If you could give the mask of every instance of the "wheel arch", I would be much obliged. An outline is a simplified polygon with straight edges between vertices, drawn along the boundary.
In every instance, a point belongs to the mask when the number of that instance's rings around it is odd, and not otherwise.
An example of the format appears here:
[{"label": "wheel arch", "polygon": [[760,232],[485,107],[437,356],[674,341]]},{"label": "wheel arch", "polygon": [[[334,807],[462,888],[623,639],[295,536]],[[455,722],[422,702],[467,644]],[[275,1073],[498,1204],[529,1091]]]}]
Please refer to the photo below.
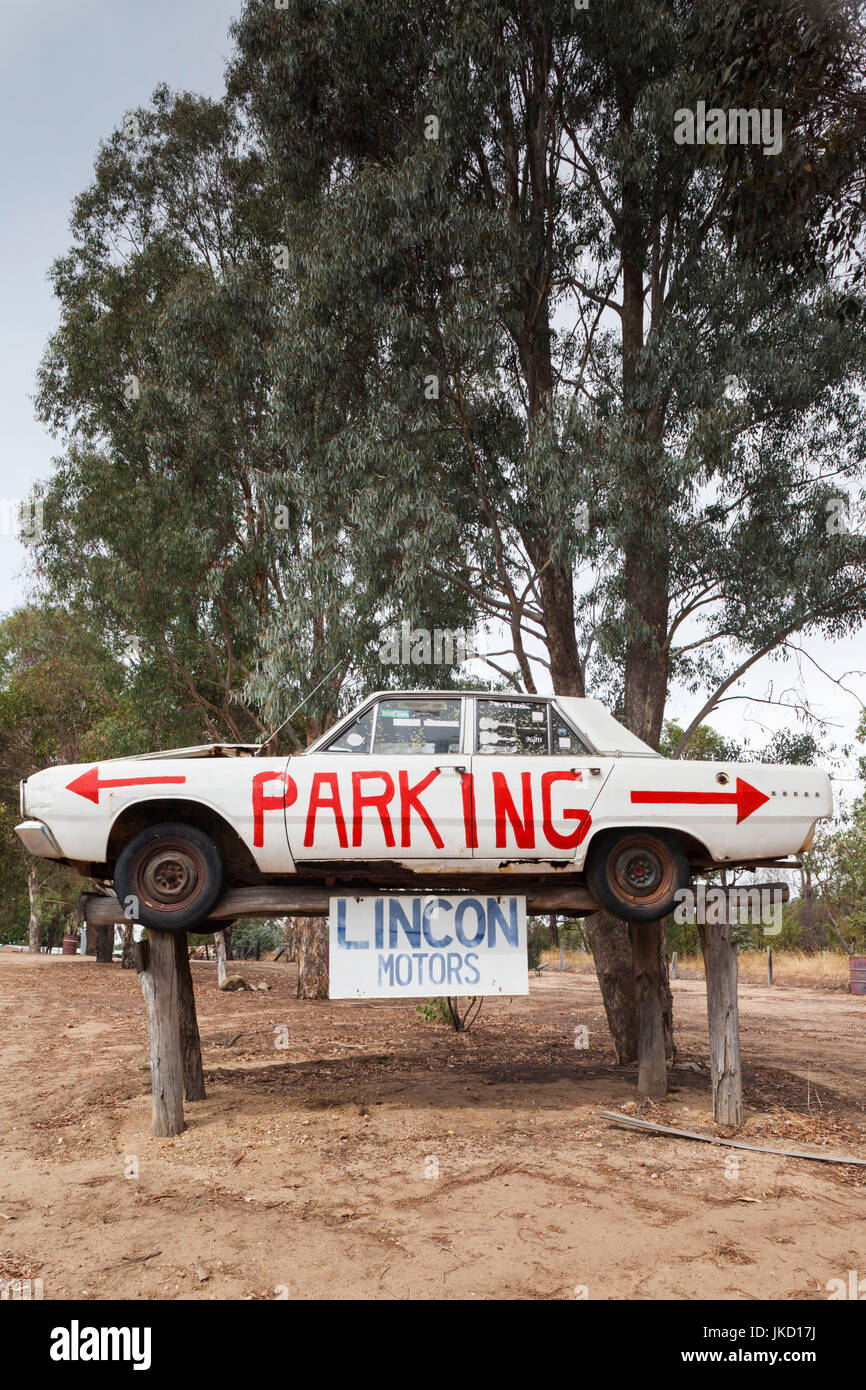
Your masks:
[{"label": "wheel arch", "polygon": [[588,863],[604,837],[617,834],[665,832],[679,841],[685,853],[691,869],[699,869],[712,865],[715,861],[707,845],[689,832],[676,825],[637,823],[625,821],[614,824],[608,823],[593,827],[587,839],[585,858],[584,862]]},{"label": "wheel arch", "polygon": [[106,866],[112,876],[119,855],[128,841],[141,830],[163,822],[181,822],[194,825],[212,837],[219,849],[225,866],[227,882],[252,884],[261,881],[261,873],[252,854],[232,825],[218,812],[208,805],[194,800],[175,798],[155,798],[141,801],[125,807],[112,824],[106,850]]}]

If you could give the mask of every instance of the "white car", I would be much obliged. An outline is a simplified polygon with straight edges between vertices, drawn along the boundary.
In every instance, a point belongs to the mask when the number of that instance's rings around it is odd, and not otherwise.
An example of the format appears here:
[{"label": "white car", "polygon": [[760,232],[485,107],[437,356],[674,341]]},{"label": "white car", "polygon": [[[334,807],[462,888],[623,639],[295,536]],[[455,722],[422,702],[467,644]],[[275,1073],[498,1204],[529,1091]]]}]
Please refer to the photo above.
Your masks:
[{"label": "white car", "polygon": [[634,922],[655,920],[673,909],[676,892],[697,872],[711,867],[770,863],[808,848],[817,821],[833,813],[829,775],[812,767],[668,760],[635,737],[594,699],[418,691],[374,693],[300,755],[261,757],[255,745],[207,745],[88,765],[54,766],[22,782],[20,838],[32,853],[76,866],[82,874],[113,882],[118,897],[136,919],[151,928],[188,929],[202,922],[228,886],[286,882],[349,889],[490,890],[516,892],[539,881],[588,886],[598,904]]}]

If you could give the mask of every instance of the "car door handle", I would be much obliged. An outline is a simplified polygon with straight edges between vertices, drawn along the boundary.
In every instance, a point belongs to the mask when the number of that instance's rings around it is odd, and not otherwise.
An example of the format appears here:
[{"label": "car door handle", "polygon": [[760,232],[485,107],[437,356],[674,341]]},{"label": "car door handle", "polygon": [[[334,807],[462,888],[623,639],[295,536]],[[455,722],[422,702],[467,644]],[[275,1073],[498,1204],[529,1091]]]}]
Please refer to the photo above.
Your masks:
[{"label": "car door handle", "polygon": [[455,772],[462,775],[466,773],[466,769],[465,765],[436,765],[436,770],[443,772]]}]

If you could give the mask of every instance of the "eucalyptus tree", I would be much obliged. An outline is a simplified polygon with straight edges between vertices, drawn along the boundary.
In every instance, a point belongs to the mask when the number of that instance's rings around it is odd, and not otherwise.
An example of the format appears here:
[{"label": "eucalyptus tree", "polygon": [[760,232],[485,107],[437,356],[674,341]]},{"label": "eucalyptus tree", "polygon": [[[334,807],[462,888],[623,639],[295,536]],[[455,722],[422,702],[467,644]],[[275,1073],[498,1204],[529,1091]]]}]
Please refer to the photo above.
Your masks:
[{"label": "eucalyptus tree", "polygon": [[[298,297],[311,373],[351,352],[365,388],[331,444],[331,460],[353,480],[353,515],[413,597],[434,581],[507,627],[517,683],[531,691],[543,670],[558,693],[606,695],[638,736],[657,747],[672,680],[692,691],[696,707],[678,750],[746,671],[804,633],[851,633],[863,620],[863,539],[827,525],[834,498],[857,483],[863,456],[864,304],[856,273],[862,202],[864,45],[857,7],[781,0],[718,7],[703,0],[633,0],[627,5],[540,0],[466,0],[459,6],[384,0],[374,14],[354,0],[249,0],[237,25],[229,91],[255,129],[305,240]],[[608,919],[592,938],[619,1057],[628,1061],[635,1050],[626,936]]]},{"label": "eucalyptus tree", "polygon": [[355,363],[345,354],[312,382],[299,326],[291,209],[238,112],[229,105],[159,88],[149,106],[127,114],[97,154],[93,184],[75,200],[71,248],[51,270],[62,317],[43,360],[37,405],[42,419],[62,438],[64,450],[44,491],[44,529],[34,542],[44,582],[87,625],[109,634],[128,661],[135,695],[142,706],[163,711],[162,738],[260,738],[314,690],[289,736],[297,744],[321,731],[353,688],[374,675],[380,632],[394,606],[386,571],[370,562],[348,527],[348,481],[329,457],[329,436],[351,403]]},{"label": "eucalyptus tree", "polygon": [[18,792],[19,782],[44,766],[134,752],[152,730],[143,729],[128,690],[128,669],[99,638],[82,629],[61,607],[31,603],[0,619],[0,934],[15,940],[30,914],[30,950],[39,950],[44,926],[60,927],[74,908],[81,884],[74,870],[29,856],[13,831],[21,817]]}]

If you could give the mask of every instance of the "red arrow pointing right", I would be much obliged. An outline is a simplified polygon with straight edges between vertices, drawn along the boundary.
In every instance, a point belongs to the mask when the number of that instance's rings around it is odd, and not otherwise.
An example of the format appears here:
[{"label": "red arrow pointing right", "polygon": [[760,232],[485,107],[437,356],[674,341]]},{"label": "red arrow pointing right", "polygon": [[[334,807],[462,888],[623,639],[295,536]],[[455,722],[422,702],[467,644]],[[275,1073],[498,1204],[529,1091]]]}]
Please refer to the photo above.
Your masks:
[{"label": "red arrow pointing right", "polygon": [[736,792],[730,793],[659,791],[631,791],[632,803],[653,804],[732,804],[737,806],[737,825],[768,801],[769,797],[741,778],[736,778]]}]

